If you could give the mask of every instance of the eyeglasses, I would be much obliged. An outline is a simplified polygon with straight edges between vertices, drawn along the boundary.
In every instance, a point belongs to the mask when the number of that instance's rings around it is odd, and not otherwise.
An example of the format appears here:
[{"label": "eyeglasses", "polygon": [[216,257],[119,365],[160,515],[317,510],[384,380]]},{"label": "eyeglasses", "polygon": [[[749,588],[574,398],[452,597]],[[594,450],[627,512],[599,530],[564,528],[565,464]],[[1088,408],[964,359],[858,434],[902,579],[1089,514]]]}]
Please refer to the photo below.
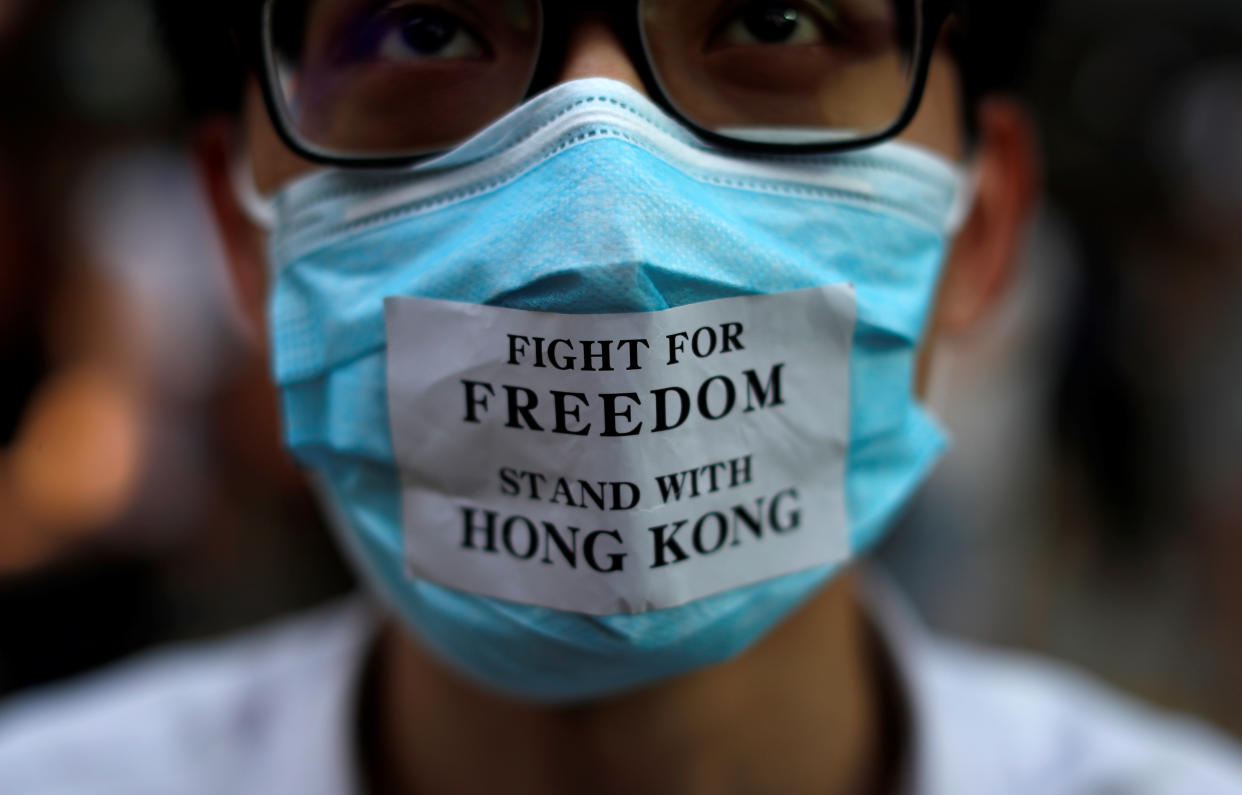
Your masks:
[{"label": "eyeglasses", "polygon": [[[346,166],[408,165],[455,146],[556,81],[568,49],[573,20],[583,15],[582,3],[560,0],[263,0],[245,38],[260,75],[266,104],[279,134],[290,148],[311,161]],[[709,142],[746,151],[826,153],[866,147],[900,134],[917,112],[936,39],[949,11],[946,0],[630,0],[592,4],[622,41],[649,94],[664,109]]]}]

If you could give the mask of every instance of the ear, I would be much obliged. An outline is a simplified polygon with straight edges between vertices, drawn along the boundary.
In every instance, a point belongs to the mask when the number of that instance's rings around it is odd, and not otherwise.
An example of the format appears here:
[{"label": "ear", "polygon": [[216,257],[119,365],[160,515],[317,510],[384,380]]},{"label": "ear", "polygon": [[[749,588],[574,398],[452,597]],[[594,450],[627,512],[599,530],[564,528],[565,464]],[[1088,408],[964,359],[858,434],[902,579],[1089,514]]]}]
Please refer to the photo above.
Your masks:
[{"label": "ear", "polygon": [[236,142],[239,134],[236,120],[217,117],[200,124],[191,143],[194,155],[229,266],[230,280],[252,338],[266,346],[265,321],[265,306],[267,290],[267,277],[265,247],[265,232],[256,226],[242,209],[236,197],[231,170],[236,152]]},{"label": "ear", "polygon": [[1024,239],[1025,228],[1039,191],[1035,135],[1028,114],[1018,102],[1007,98],[984,98],[978,109],[979,136],[974,163],[977,174],[977,191],[974,204],[954,243],[941,284],[932,325],[933,336],[958,334],[970,328],[997,303],[1014,272]]}]

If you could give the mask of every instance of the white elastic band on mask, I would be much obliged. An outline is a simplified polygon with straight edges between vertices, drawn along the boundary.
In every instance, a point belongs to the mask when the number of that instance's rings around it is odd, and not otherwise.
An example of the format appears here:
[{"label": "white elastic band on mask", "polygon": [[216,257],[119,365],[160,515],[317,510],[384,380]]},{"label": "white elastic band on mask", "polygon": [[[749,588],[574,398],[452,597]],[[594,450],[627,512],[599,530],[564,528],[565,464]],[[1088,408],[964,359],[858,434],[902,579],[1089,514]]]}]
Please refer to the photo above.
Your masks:
[{"label": "white elastic band on mask", "polygon": [[976,201],[979,185],[980,175],[977,160],[972,160],[960,168],[960,182],[953,201],[946,216],[945,227],[949,238],[954,237],[961,229],[967,221]]},{"label": "white elastic band on mask", "polygon": [[243,212],[254,224],[267,231],[272,231],[277,223],[275,204],[273,200],[260,194],[254,182],[252,163],[248,152],[243,150],[231,158],[230,169],[230,180],[234,195]]},{"label": "white elastic band on mask", "polygon": [[[952,386],[958,375],[957,370],[960,356],[954,339],[943,337],[936,342],[931,354],[929,376],[924,400],[926,404],[937,417],[946,418],[950,402],[954,396]],[[946,227],[950,242],[961,229],[969,217],[977,198],[980,178],[980,171],[977,160],[973,159],[960,168],[960,184],[946,219]]]}]

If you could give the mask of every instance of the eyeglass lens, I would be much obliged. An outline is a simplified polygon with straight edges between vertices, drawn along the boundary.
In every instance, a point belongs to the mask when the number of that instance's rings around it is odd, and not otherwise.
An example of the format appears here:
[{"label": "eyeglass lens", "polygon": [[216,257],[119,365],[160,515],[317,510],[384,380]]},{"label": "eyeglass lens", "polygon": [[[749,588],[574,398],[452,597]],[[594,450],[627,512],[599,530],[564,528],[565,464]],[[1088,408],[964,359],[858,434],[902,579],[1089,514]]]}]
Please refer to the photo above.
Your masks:
[{"label": "eyeglass lens", "polygon": [[[527,94],[538,63],[543,23],[539,0],[272,0],[266,13],[264,39],[270,78],[289,130],[305,147],[325,155],[369,157],[417,155],[452,147],[518,105]],[[766,143],[815,144],[868,137],[888,129],[899,117],[911,92],[914,53],[920,26],[917,0],[645,0],[637,4],[639,29],[651,71],[669,104],[695,126],[733,138]]]}]

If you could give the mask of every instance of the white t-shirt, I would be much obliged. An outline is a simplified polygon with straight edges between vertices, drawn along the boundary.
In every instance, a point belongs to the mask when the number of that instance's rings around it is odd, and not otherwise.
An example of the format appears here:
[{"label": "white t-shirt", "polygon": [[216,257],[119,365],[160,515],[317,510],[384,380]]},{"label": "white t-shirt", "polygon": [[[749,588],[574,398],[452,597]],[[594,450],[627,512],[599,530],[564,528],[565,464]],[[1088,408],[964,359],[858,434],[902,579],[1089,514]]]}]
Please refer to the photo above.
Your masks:
[{"label": "white t-shirt", "polygon": [[[156,653],[74,683],[21,697],[0,708],[0,793],[27,795],[282,795],[340,795],[359,792],[353,742],[356,681],[377,621],[366,604],[356,598],[228,641]],[[913,718],[913,751],[907,778],[908,795],[1242,795],[1242,754],[1219,735],[1197,723],[1162,715],[1109,691],[1068,669],[1023,655],[984,650],[930,636],[892,596],[877,593],[870,598],[870,611],[895,661]]]}]

